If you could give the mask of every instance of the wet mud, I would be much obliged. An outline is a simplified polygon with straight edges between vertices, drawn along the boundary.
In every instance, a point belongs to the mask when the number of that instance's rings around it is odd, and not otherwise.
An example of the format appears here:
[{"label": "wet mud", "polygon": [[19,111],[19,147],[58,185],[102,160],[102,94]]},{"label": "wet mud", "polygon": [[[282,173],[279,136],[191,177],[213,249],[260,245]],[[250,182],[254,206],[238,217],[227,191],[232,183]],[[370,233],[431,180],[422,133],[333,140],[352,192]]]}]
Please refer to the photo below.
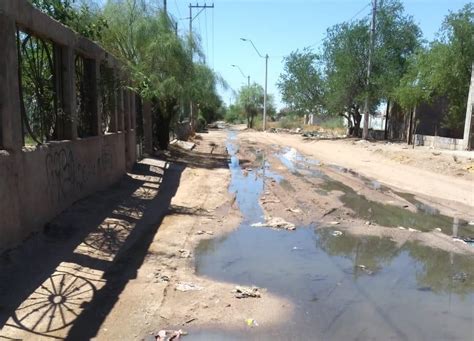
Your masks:
[{"label": "wet mud", "polygon": [[[426,246],[409,238],[401,244],[389,238],[352,234],[345,230],[338,231],[336,226],[329,227],[317,221],[297,227],[296,231],[251,227],[254,223],[262,221],[265,215],[260,198],[267,194],[268,183],[276,183],[290,193],[296,191],[291,182],[270,165],[264,153],[254,148],[251,152],[258,154],[254,164],[260,164],[259,169],[241,165],[238,158],[239,144],[236,132],[230,132],[228,142],[232,178],[229,190],[234,194],[243,218],[239,228],[227,235],[214,239],[203,240],[197,247],[195,268],[196,274],[220,281],[245,285],[254,285],[287,299],[294,305],[294,313],[279,327],[261,325],[249,327],[242,321],[243,329],[239,331],[207,330],[193,330],[189,339],[196,340],[239,339],[385,339],[469,339],[474,333],[474,255],[457,253]],[[443,233],[450,235],[454,232],[460,236],[473,236],[472,227],[461,219],[444,215],[409,194],[395,193],[415,206],[415,211],[371,200],[321,170],[319,162],[306,158],[289,149],[276,152],[274,156],[295,176],[318,178],[319,184],[313,194],[321,196],[337,193],[339,200],[359,218],[387,227],[405,227],[427,232],[439,227]],[[361,178],[368,188],[379,191],[392,191],[369,179]],[[332,167],[333,171],[344,172],[348,171]]]}]

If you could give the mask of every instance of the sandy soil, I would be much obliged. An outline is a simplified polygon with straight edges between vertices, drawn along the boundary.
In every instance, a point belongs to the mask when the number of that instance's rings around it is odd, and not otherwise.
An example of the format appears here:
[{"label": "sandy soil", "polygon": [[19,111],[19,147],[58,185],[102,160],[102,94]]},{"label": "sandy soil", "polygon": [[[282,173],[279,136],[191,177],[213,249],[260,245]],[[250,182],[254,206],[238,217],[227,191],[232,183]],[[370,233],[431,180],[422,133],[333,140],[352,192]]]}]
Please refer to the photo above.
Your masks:
[{"label": "sandy soil", "polygon": [[[244,321],[250,317],[266,328],[283,324],[290,318],[295,307],[292,302],[264,290],[261,298],[236,299],[232,291],[235,285],[197,276],[195,272],[195,248],[204,240],[224,236],[237,228],[242,218],[234,197],[228,193],[230,174],[225,143],[228,134],[224,131],[212,131],[196,139],[197,147],[192,151],[177,149],[156,158],[143,160],[120,184],[77,203],[48,226],[44,233],[34,236],[20,247],[0,257],[0,336],[8,339],[139,340],[164,328],[191,330],[210,329],[214,330],[239,331],[250,328]],[[474,253],[473,248],[453,241],[451,237],[434,229],[423,233],[395,227],[384,227],[362,217],[342,203],[340,190],[322,190],[325,180],[321,177],[305,177],[290,171],[277,156],[287,146],[297,148],[302,154],[323,162],[315,166],[318,172],[343,183],[356,193],[376,202],[389,205],[411,212],[417,212],[414,204],[399,194],[398,190],[416,194],[416,199],[430,204],[444,214],[473,220],[473,180],[469,173],[457,174],[458,170],[440,173],[436,168],[440,158],[444,167],[465,167],[471,154],[459,155],[455,162],[451,154],[425,157],[426,152],[405,150],[400,146],[358,143],[354,141],[303,141],[300,136],[242,131],[239,135],[239,159],[248,176],[253,176],[266,160],[268,169],[282,177],[281,182],[266,176],[264,193],[260,201],[266,215],[283,218],[299,226],[304,225],[341,230],[345,233],[391,237],[400,247],[408,241],[418,241],[429,246],[457,253]],[[398,152],[410,158],[410,162],[401,163],[391,157]],[[178,291],[178,284],[196,285],[199,290]],[[373,178],[388,186],[383,191],[370,185]],[[330,164],[352,169],[357,172],[344,171]]]},{"label": "sandy soil", "polygon": [[[292,310],[291,303],[264,290],[261,298],[239,299],[234,297],[233,283],[218,283],[210,279],[197,277],[194,272],[194,248],[203,240],[222,236],[238,226],[241,218],[233,197],[228,192],[230,174],[225,143],[228,134],[223,131],[213,131],[195,140],[197,146],[192,152],[176,149],[155,159],[144,159],[120,184],[77,203],[48,225],[44,232],[34,236],[20,247],[0,256],[0,338],[34,340],[62,339],[75,340],[140,340],[164,328],[182,329],[223,327],[235,330],[250,328],[244,320],[252,318],[265,325],[281,323]],[[201,290],[183,292],[176,289],[179,283],[193,284]]]},{"label": "sandy soil", "polygon": [[344,140],[307,140],[298,135],[284,134],[260,133],[246,130],[240,137],[254,143],[285,145],[295,148],[304,154],[328,164],[333,164],[355,170],[359,173],[387,185],[403,190],[437,199],[442,203],[449,201],[465,205],[465,209],[474,207],[474,177],[473,168],[474,152],[455,152],[430,149],[426,147],[418,147],[413,150],[402,144],[386,144],[382,142],[368,143],[352,139]]},{"label": "sandy soil", "polygon": [[[294,146],[312,160],[311,155],[319,155],[319,149],[303,144],[297,144],[294,135],[282,136],[251,132],[242,132],[239,136],[239,158],[244,161],[241,167],[255,170],[262,166],[261,155],[264,154],[270,169],[285,179],[279,182],[270,177],[266,178],[266,189],[260,202],[267,216],[283,218],[297,225],[310,225],[322,228],[329,228],[346,231],[353,234],[392,238],[400,247],[408,241],[417,241],[429,246],[452,252],[473,254],[474,248],[454,240],[450,235],[436,230],[436,219],[433,219],[433,225],[428,232],[421,232],[415,229],[409,230],[413,226],[399,226],[387,227],[379,225],[369,218],[365,219],[356,211],[345,206],[340,198],[343,193],[339,190],[334,190],[324,193],[321,189],[326,181],[317,176],[313,177],[291,172],[281,161],[278,155],[287,150],[287,146]],[[400,194],[400,188],[388,187],[372,187],[372,178],[365,178],[359,168],[354,169],[358,172],[343,171],[338,167],[333,167],[325,163],[321,163],[313,167],[320,173],[344,184],[356,193],[374,202],[398,208],[401,213],[404,211],[417,212],[416,205],[405,198],[403,194],[413,194],[416,199],[450,217],[456,216],[467,221],[474,221],[474,212],[470,206],[447,200],[438,192],[439,198],[433,198],[425,193],[421,195],[415,190],[408,190]],[[346,166],[353,163],[340,156],[334,157],[326,149],[324,158],[316,158],[338,166]],[[403,183],[409,188],[427,180],[414,171],[409,178],[403,177]],[[436,182],[424,185],[436,187],[443,184],[444,177],[425,169],[423,175]],[[330,144],[338,150],[346,147],[347,142],[340,141],[338,145]],[[450,193],[464,190],[463,186],[452,188]],[[374,165],[376,160],[372,158],[368,164]],[[398,174],[398,170],[393,169],[391,174]],[[372,172],[379,174],[379,167]],[[390,184],[390,178],[383,183]],[[409,170],[402,169],[401,174]],[[464,180],[471,186],[470,180]],[[395,214],[390,211],[386,214]],[[381,167],[387,167],[386,163]]]}]

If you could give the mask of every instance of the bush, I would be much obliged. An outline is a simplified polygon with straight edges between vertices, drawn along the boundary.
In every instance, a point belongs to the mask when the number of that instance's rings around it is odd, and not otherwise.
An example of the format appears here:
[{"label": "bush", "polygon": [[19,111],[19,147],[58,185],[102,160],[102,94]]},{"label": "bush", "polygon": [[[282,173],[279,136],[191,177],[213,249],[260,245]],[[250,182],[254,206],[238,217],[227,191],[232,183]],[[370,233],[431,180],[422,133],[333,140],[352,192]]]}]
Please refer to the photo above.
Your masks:
[{"label": "bush", "polygon": [[197,122],[197,131],[200,132],[204,131],[206,129],[207,125],[206,119],[204,117],[200,116],[199,115]]}]

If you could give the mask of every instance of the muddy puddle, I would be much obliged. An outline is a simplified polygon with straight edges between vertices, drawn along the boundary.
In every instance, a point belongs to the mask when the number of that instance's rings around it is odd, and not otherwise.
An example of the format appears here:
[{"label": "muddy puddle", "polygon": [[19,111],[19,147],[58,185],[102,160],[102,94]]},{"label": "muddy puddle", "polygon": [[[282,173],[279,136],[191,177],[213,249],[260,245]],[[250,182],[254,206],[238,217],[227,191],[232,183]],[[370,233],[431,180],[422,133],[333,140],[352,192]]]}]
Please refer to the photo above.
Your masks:
[{"label": "muddy puddle", "polygon": [[[259,204],[259,198],[264,190],[264,178],[256,174],[257,170],[242,172],[236,154],[238,147],[235,132],[231,132],[228,141],[228,149],[231,155],[230,167],[232,174],[230,191],[235,193],[243,218],[240,227],[230,234],[220,238],[202,241],[196,249],[196,273],[216,280],[245,285],[254,285],[292,301],[294,312],[275,325],[260,325],[250,328],[243,320],[241,330],[190,330],[189,340],[256,339],[294,340],[359,339],[471,339],[474,332],[474,256],[450,253],[407,241],[401,248],[388,238],[356,236],[345,233],[336,236],[333,229],[310,226],[299,226],[295,232],[252,227],[252,223],[262,221],[263,212]],[[343,187],[342,193],[351,192]],[[258,320],[257,316],[247,316]],[[302,162],[308,171],[308,165]]]},{"label": "muddy puddle", "polygon": [[[438,210],[431,206],[418,200],[411,194],[393,191],[394,194],[404,199],[416,207],[416,213],[405,208],[371,200],[355,191],[355,190],[339,181],[332,179],[320,170],[314,169],[313,165],[319,165],[319,163],[306,159],[293,149],[287,150],[285,149],[276,155],[282,163],[293,173],[320,178],[324,180],[324,182],[317,191],[320,194],[326,194],[333,191],[341,192],[340,200],[346,207],[351,209],[358,218],[366,220],[376,224],[388,227],[399,227],[416,229],[420,231],[427,232],[432,231],[438,228],[444,233],[451,236],[466,238],[474,238],[474,227],[469,225],[467,221],[456,217],[451,217],[441,214]],[[333,165],[329,165],[329,167],[339,172],[348,173],[362,180],[368,188],[386,193],[391,191],[388,187],[384,186],[377,181],[369,179],[351,170]]]}]

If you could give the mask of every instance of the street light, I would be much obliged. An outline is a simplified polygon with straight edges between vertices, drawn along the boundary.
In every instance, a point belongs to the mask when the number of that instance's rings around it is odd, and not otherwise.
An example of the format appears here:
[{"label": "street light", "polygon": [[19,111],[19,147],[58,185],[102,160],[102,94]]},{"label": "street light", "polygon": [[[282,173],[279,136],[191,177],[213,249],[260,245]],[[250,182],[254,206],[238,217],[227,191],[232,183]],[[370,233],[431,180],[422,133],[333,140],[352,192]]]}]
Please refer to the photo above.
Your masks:
[{"label": "street light", "polygon": [[242,70],[238,65],[232,64],[231,66],[235,68],[238,68],[243,77],[247,79],[248,83],[248,87],[250,87],[250,75],[246,76]]},{"label": "street light", "polygon": [[267,89],[268,69],[268,59],[269,57],[267,53],[264,57],[262,54],[261,54],[254,44],[252,40],[244,38],[239,38],[243,41],[246,42],[250,42],[253,47],[257,53],[259,57],[264,58],[265,58],[265,79],[264,100],[263,121],[263,131],[266,131],[266,123],[267,103]]}]

